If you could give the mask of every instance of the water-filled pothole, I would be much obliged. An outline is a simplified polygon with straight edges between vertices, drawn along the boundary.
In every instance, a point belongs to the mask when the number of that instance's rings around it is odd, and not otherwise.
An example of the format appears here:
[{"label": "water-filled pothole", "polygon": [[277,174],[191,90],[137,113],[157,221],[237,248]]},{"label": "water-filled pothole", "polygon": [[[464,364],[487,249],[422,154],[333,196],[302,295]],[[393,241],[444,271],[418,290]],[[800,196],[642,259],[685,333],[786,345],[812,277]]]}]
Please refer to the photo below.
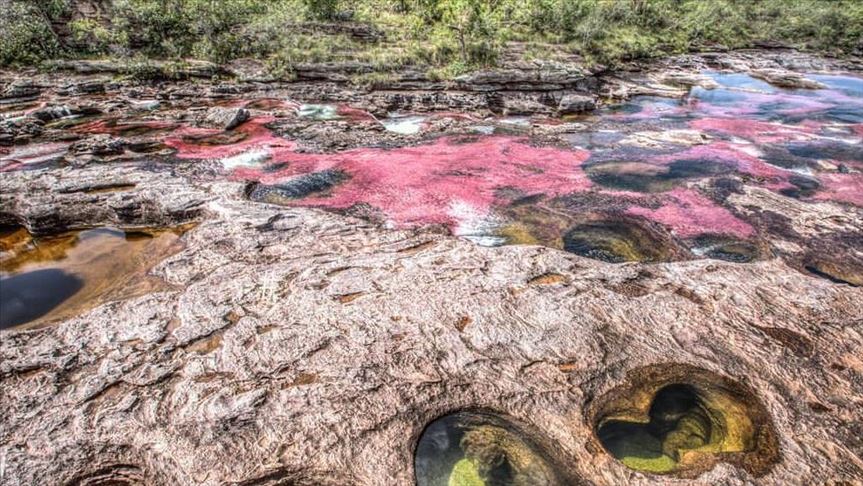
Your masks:
[{"label": "water-filled pothole", "polygon": [[103,228],[72,232],[54,236],[33,238],[24,228],[7,229],[0,234],[0,330],[18,326],[37,327],[72,316],[102,303],[141,295],[166,287],[164,282],[147,274],[159,262],[182,248],[180,237],[188,227],[166,230],[123,231],[111,228]]},{"label": "water-filled pothole", "polygon": [[738,240],[719,235],[702,235],[687,242],[690,246],[692,252],[697,256],[701,256],[713,259],[721,260],[738,263],[747,263],[767,256],[768,252],[753,242]]},{"label": "water-filled pothole", "polygon": [[597,163],[587,167],[586,171],[591,180],[600,185],[610,188],[629,191],[654,193],[668,191],[688,180],[711,177],[732,172],[732,168],[725,164],[710,160],[702,159],[679,159],[665,165],[634,161],[612,161]]},{"label": "water-filled pothole", "polygon": [[566,251],[582,256],[613,263],[640,261],[641,262],[662,262],[671,260],[681,252],[672,241],[669,235],[663,233],[659,230],[629,218],[621,217],[617,219],[608,219],[584,222],[573,227],[563,235],[563,246]]},{"label": "water-filled pothole", "polygon": [[254,183],[246,188],[246,192],[249,199],[253,201],[274,204],[290,205],[292,201],[314,195],[320,197],[324,195],[339,184],[351,178],[348,174],[339,170],[330,169],[298,176],[281,183],[269,185]]},{"label": "water-filled pothole", "polygon": [[718,462],[727,462],[743,468],[756,476],[765,475],[780,456],[775,431],[768,413],[752,391],[734,381],[708,371],[684,365],[670,365],[644,368],[630,374],[630,384],[614,389],[597,402],[599,410],[593,414],[596,436],[604,449],[631,469],[654,474],[677,474],[683,476],[695,476],[710,469]]},{"label": "water-filled pothole", "polygon": [[484,412],[458,412],[435,420],[423,432],[416,447],[415,466],[416,482],[417,486],[552,485],[566,484],[551,460],[519,427],[504,418]]}]

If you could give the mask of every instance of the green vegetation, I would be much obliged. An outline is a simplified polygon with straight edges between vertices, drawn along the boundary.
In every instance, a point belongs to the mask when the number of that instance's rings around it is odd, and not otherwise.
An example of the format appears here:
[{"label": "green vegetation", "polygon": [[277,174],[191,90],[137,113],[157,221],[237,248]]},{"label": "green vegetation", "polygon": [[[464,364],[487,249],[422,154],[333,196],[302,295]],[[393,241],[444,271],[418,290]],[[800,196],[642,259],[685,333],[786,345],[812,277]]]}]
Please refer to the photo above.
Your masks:
[{"label": "green vegetation", "polygon": [[[775,41],[838,55],[863,54],[863,2],[852,0],[366,0],[102,0],[106,6],[104,18],[78,18],[72,0],[10,0],[10,6],[0,13],[0,65],[30,65],[41,60],[59,57],[136,57],[168,59],[198,58],[222,63],[241,58],[263,59],[274,73],[289,76],[298,63],[354,60],[371,64],[373,72],[357,75],[360,82],[373,83],[383,79],[386,73],[407,65],[421,66],[439,77],[448,77],[517,57],[546,57],[556,53],[581,56],[588,63],[612,65],[625,61],[722,46],[730,48],[750,47],[759,41]],[[362,24],[381,36],[358,36],[340,26]]]}]

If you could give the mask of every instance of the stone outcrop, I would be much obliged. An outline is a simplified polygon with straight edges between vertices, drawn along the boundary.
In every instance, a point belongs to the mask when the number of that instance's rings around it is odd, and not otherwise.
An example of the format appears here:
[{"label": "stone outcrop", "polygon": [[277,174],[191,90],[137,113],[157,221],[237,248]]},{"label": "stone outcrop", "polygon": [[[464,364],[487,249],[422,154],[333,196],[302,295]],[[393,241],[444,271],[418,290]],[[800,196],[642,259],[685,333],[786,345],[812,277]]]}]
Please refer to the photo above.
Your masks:
[{"label": "stone outcrop", "polygon": [[662,383],[682,379],[707,392],[724,380],[745,384],[740,400],[762,403],[779,446],[758,469],[719,460],[701,469],[700,483],[801,484],[859,479],[860,359],[863,290],[805,276],[776,259],[744,265],[707,260],[650,265],[612,265],[533,245],[483,249],[464,240],[424,231],[387,231],[362,221],[307,209],[288,209],[242,201],[243,184],[196,181],[167,172],[99,165],[69,173],[6,173],[2,180],[3,224],[20,223],[37,232],[93,225],[150,226],[200,220],[185,238],[186,249],[155,268],[173,289],[97,308],[53,327],[28,332],[6,331],[0,344],[0,387],[5,412],[0,419],[5,485],[118,482],[125,484],[411,484],[414,446],[425,426],[441,414],[466,409],[485,409],[517,420],[543,450],[550,450],[562,476],[584,484],[657,484],[662,478],[634,472],[605,452],[596,435],[596,420],[608,412],[614,391],[633,386],[653,390]]}]

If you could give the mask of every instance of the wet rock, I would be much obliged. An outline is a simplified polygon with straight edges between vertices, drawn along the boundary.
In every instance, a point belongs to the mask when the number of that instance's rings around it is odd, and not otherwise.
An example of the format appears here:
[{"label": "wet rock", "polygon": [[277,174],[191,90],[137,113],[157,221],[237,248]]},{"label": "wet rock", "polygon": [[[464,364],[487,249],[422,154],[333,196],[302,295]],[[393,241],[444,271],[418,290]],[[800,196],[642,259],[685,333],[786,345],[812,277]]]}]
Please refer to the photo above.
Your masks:
[{"label": "wet rock", "polygon": [[689,88],[697,86],[706,89],[716,89],[721,85],[707,75],[698,73],[685,71],[672,71],[663,73],[660,77],[660,82],[675,86],[681,86]]},{"label": "wet rock", "polygon": [[216,107],[208,109],[202,123],[207,126],[218,128],[225,130],[232,130],[244,123],[250,118],[250,112],[243,108],[231,108]]},{"label": "wet rock", "polygon": [[[25,223],[28,230],[36,236],[95,226],[143,226],[148,227],[173,226],[192,221],[201,216],[203,202],[209,198],[199,189],[187,186],[185,180],[163,172],[138,170],[132,167],[104,165],[96,165],[83,168],[62,168],[49,173],[9,172],[0,177],[0,226]],[[91,190],[102,187],[113,187],[117,190]]]},{"label": "wet rock", "polygon": [[40,136],[45,131],[44,122],[36,118],[27,116],[0,121],[0,131],[9,144],[23,143],[33,138]]},{"label": "wet rock", "polygon": [[337,170],[326,170],[296,177],[283,183],[271,185],[257,184],[247,190],[249,199],[260,202],[265,202],[278,204],[287,200],[303,198],[316,193],[324,192],[349,179],[348,174]]},{"label": "wet rock", "polygon": [[50,105],[31,112],[29,116],[33,117],[47,123],[53,121],[69,117],[78,116],[90,116],[100,114],[101,110],[97,107],[93,106],[81,106],[59,105]]},{"label": "wet rock", "polygon": [[50,121],[70,116],[73,114],[70,108],[65,105],[61,105],[57,106],[50,106],[34,111],[29,115],[44,122]]},{"label": "wet rock", "polygon": [[85,154],[99,156],[117,155],[123,153],[127,144],[121,139],[115,138],[108,134],[98,134],[76,142],[70,146],[70,151],[81,156]]},{"label": "wet rock", "polygon": [[596,107],[596,101],[594,97],[586,95],[569,94],[562,97],[558,105],[558,112],[563,115],[572,114],[576,114],[594,110]]},{"label": "wet rock", "polygon": [[524,98],[508,97],[504,99],[502,113],[505,115],[531,115],[543,113],[549,113],[552,111],[549,107],[534,99]]},{"label": "wet rock", "polygon": [[[535,246],[480,248],[467,241],[432,232],[393,230],[313,209],[283,208],[239,200],[243,184],[187,179],[165,171],[104,164],[73,170],[4,173],[0,180],[0,225],[15,223],[43,231],[116,222],[153,225],[193,213],[205,219],[185,236],[186,249],[152,270],[173,286],[163,292],[112,302],[38,332],[4,331],[0,345],[0,382],[5,392],[2,429],[8,433],[4,480],[13,486],[67,481],[71,478],[128,478],[160,484],[265,484],[269,481],[331,485],[413,484],[416,443],[431,422],[459,410],[489,409],[516,422],[520,444],[485,429],[467,444],[475,461],[459,466],[457,477],[480,477],[503,457],[526,473],[544,462],[556,472],[574,472],[561,483],[591,482],[600,486],[677,480],[635,473],[609,453],[596,436],[599,420],[633,420],[632,413],[647,413],[657,392],[672,384],[692,386],[711,417],[714,409],[754,441],[732,453],[703,451],[695,465],[672,473],[691,477],[712,466],[699,481],[777,485],[810,483],[845,474],[856,458],[852,449],[863,414],[850,398],[863,393],[855,376],[861,339],[849,326],[863,315],[863,290],[798,273],[776,258],[749,265],[706,260],[647,265],[615,265]],[[700,412],[690,410],[663,450],[683,464],[706,434]],[[812,359],[785,356],[786,345],[763,333],[766,326],[812,337]],[[651,374],[636,371],[658,363],[682,363],[701,371]],[[107,180],[127,185],[116,192],[85,192]],[[555,285],[529,285],[533,278],[551,273],[559,276]],[[607,392],[618,389],[623,400],[638,407],[616,407]],[[782,444],[780,460],[767,453],[771,436]],[[764,432],[752,435],[741,418],[747,417]],[[543,461],[531,461],[527,451],[542,451]],[[807,404],[815,397],[826,406],[816,411]],[[702,369],[729,379],[714,382]]]},{"label": "wet rock", "polygon": [[827,87],[823,83],[807,78],[802,74],[791,71],[780,69],[760,69],[751,72],[751,76],[760,79],[778,87],[793,89],[822,89]]}]

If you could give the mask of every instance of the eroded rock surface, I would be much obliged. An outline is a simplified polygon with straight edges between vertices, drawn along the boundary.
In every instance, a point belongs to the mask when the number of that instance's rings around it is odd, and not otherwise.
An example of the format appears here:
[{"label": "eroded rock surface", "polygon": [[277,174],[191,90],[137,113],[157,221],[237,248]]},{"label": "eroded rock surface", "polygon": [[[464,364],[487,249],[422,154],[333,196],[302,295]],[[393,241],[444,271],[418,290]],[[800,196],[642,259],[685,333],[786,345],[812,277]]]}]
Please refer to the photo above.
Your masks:
[{"label": "eroded rock surface", "polygon": [[[447,415],[466,411],[496,416],[459,444],[468,459],[449,475],[472,480],[499,473],[502,460],[513,466],[514,477],[544,478],[566,484],[856,484],[863,477],[863,291],[858,280],[861,224],[855,154],[860,122],[840,122],[849,113],[831,111],[817,132],[793,119],[768,124],[686,120],[693,127],[659,132],[644,121],[654,116],[624,104],[616,115],[631,127],[624,134],[589,129],[587,123],[485,118],[478,112],[436,115],[419,120],[422,129],[410,135],[387,130],[372,114],[379,93],[364,98],[363,111],[339,104],[331,121],[298,116],[299,103],[245,93],[224,94],[229,109],[238,96],[253,118],[232,131],[204,130],[191,126],[227,88],[206,87],[212,97],[200,103],[200,88],[118,86],[98,119],[61,118],[59,126],[28,115],[39,105],[6,108],[22,118],[5,122],[14,142],[1,153],[0,226],[23,226],[36,236],[104,225],[126,229],[198,223],[182,237],[184,249],[164,259],[150,273],[164,283],[155,290],[123,300],[113,300],[49,327],[3,330],[0,341],[0,473],[3,484],[355,485],[414,484],[415,450],[426,426]],[[423,225],[395,224],[415,216],[409,204],[331,206],[348,186],[361,192],[381,180],[361,178],[385,156],[408,154],[423,162],[431,153],[472,156],[450,160],[437,173],[458,176],[453,160],[479,173],[493,161],[506,169],[494,173],[505,186],[469,192],[506,202],[504,213],[520,223],[506,226],[502,235],[520,245],[485,247],[470,241],[484,235],[472,212],[454,213],[470,223],[447,229],[446,218]],[[657,162],[587,157],[609,145],[685,153]],[[645,465],[642,450],[620,449],[607,443],[626,427],[648,431],[649,449],[663,456]],[[97,133],[123,140],[123,154],[69,148]],[[764,145],[788,142],[780,154],[764,154],[736,138],[762,136]],[[39,96],[38,84],[15,84],[4,88],[16,96]],[[674,74],[675,85],[707,89],[705,78]],[[125,117],[130,100],[160,100],[153,108]],[[337,212],[292,206],[310,195]],[[718,156],[708,171],[692,157]],[[30,135],[16,128],[23,120],[42,131]],[[532,164],[510,165],[501,153]],[[426,97],[429,107],[450,93]]]},{"label": "eroded rock surface", "polygon": [[[507,414],[530,427],[541,446],[558,451],[568,475],[589,484],[651,484],[659,479],[634,473],[596,445],[593,418],[585,412],[633,371],[647,365],[684,363],[746,383],[771,416],[779,442],[779,457],[756,482],[765,485],[859,478],[860,360],[861,289],[800,274],[776,259],[743,265],[709,260],[650,265],[612,265],[533,245],[484,249],[464,240],[421,231],[384,231],[361,221],[307,209],[287,209],[241,201],[241,183],[210,184],[200,226],[185,235],[186,249],[158,266],[155,273],[177,289],[106,305],[53,327],[36,331],[4,333],[2,344],[3,448],[7,484],[64,483],[87,477],[133,478],[148,484],[411,484],[414,445],[426,424],[440,415],[465,408],[481,408]],[[722,463],[700,476],[702,483],[727,484],[754,480],[746,470]],[[49,204],[59,213],[80,206],[79,193],[56,190]],[[155,181],[145,172],[128,170],[140,198]],[[113,212],[92,212],[85,224],[114,223]],[[18,212],[24,223],[38,228],[38,213]],[[188,204],[200,204],[200,195],[188,194]],[[45,176],[15,175],[36,182]]]}]

